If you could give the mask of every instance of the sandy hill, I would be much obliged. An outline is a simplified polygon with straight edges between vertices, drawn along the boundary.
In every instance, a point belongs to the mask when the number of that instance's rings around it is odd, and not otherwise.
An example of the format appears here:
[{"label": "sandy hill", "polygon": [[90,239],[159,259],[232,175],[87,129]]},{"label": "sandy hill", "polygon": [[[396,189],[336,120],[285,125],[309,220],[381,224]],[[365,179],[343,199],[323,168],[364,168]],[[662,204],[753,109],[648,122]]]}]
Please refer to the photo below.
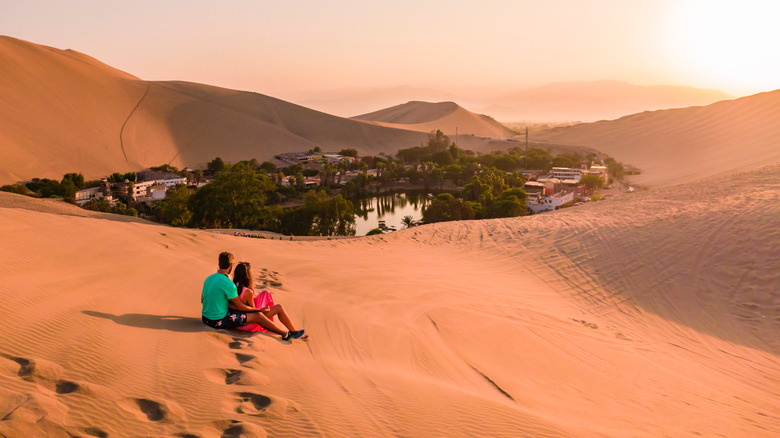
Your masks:
[{"label": "sandy hill", "polygon": [[641,111],[705,105],[733,97],[721,91],[689,87],[661,85],[651,86],[642,86],[614,80],[563,82],[529,88],[512,93],[491,96],[492,103],[479,108],[502,121],[556,122],[561,121],[595,121],[605,119],[613,119]]},{"label": "sandy hill", "polygon": [[384,87],[355,87],[324,90],[305,90],[290,92],[284,95],[285,99],[307,107],[331,114],[347,117],[357,114],[361,114],[376,108],[384,108],[393,106],[400,102],[417,100],[431,102],[450,101],[461,102],[462,96],[443,90],[429,88],[415,87],[407,85]]},{"label": "sandy hill", "polygon": [[456,134],[456,127],[458,134],[469,134],[481,137],[506,138],[514,134],[511,130],[488,116],[473,113],[453,102],[441,102],[435,103],[415,101],[406,103],[366,114],[353,117],[353,119],[376,122],[384,126],[393,127],[423,132],[430,132],[438,129],[448,135],[452,136]]},{"label": "sandy hill", "polygon": [[[334,241],[257,240],[149,224],[64,215],[49,203],[8,194],[0,196],[0,409],[0,436],[254,436],[519,436],[541,437],[732,436],[773,437],[780,434],[780,317],[778,280],[780,243],[776,218],[780,215],[780,165],[736,175],[726,184],[718,179],[653,190],[567,210],[524,218],[433,224],[382,236]],[[309,342],[286,343],[273,336],[214,331],[199,322],[201,281],[215,270],[216,254],[225,249],[252,263],[258,284],[275,279],[283,285],[272,289],[276,302],[284,304],[295,322],[313,336]]]},{"label": "sandy hill", "polygon": [[655,185],[676,183],[695,180],[716,173],[724,173],[753,168],[761,165],[780,161],[780,148],[777,140],[780,136],[780,90],[732,100],[719,102],[707,106],[646,112],[624,117],[620,119],[553,129],[533,134],[532,139],[564,144],[589,146],[606,153],[623,162],[633,164],[644,172],[636,181]]},{"label": "sandy hill", "polygon": [[0,164],[0,184],[36,177],[60,178],[66,172],[79,171],[89,178],[101,177],[110,172],[136,170],[149,166],[167,163],[180,167],[201,166],[218,155],[228,162],[251,158],[268,159],[279,152],[305,150],[318,146],[326,150],[353,147],[364,153],[391,152],[425,141],[427,137],[421,133],[384,127],[329,115],[263,95],[183,82],[147,82],[115,69],[87,56],[71,50],[60,50],[7,37],[0,37],[0,121],[0,149],[4,158]]}]

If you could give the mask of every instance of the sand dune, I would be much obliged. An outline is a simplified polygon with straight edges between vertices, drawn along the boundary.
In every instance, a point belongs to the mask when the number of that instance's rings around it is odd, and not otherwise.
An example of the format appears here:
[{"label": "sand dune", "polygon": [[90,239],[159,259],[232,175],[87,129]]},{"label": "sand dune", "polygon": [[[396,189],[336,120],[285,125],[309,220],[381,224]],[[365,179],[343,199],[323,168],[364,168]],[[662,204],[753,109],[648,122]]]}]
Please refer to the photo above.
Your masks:
[{"label": "sand dune", "polygon": [[430,102],[449,101],[461,102],[464,97],[445,90],[429,88],[414,87],[407,85],[385,87],[371,87],[343,88],[327,90],[302,90],[290,92],[284,95],[285,100],[291,101],[306,107],[328,113],[345,117],[350,117],[355,114],[362,114],[378,108],[384,108],[393,106],[400,102],[418,100]]},{"label": "sand dune", "polygon": [[512,136],[513,132],[490,117],[473,113],[453,102],[441,102],[435,103],[413,101],[352,118],[359,120],[376,122],[384,126],[424,132],[431,132],[438,129],[448,135],[463,134],[484,137],[506,138]]},{"label": "sand dune", "polygon": [[[780,165],[740,174],[725,185],[717,178],[532,217],[429,225],[384,236],[315,242],[256,240],[136,222],[120,222],[66,214],[69,206],[5,194],[0,195],[0,276],[4,284],[0,296],[0,435],[183,436],[399,436],[776,436],[780,431],[780,306],[780,236],[775,218],[780,215]],[[214,331],[200,324],[198,298],[203,277],[214,271],[216,254],[224,249],[252,262],[259,282],[275,280],[283,285],[271,290],[313,338],[308,342],[284,343],[273,337]]]},{"label": "sand dune", "polygon": [[[538,134],[541,140],[592,146],[644,170],[643,181],[657,187],[601,202],[532,217],[433,224],[382,236],[318,241],[260,240],[159,225],[132,218],[83,211],[57,200],[39,200],[0,192],[0,436],[290,436],[474,436],[591,437],[724,436],[774,437],[780,434],[780,178],[777,138],[778,91],[703,107],[638,114],[611,122],[582,125]],[[177,165],[215,151],[249,151],[264,135],[276,142],[375,136],[393,141],[398,131],[355,121],[343,121],[335,134],[323,134],[316,123],[337,124],[338,119],[262,96],[187,83],[140,81],[82,55],[0,38],[0,73],[16,82],[0,84],[0,94],[22,110],[16,117],[6,104],[0,109],[15,128],[3,132],[3,154],[21,167],[25,148],[45,138],[60,138],[35,122],[46,119],[63,131],[60,146],[29,150],[27,157],[51,167],[74,163],[70,144],[82,137],[103,148],[90,166],[142,163],[168,157]],[[216,254],[225,249],[252,263],[257,283],[281,282],[272,291],[312,340],[289,344],[269,335],[212,331],[199,321],[201,281],[216,269]],[[213,146],[230,137],[237,141],[228,148]],[[36,77],[49,88],[37,88],[26,78]],[[71,129],[84,119],[95,129]],[[6,75],[11,67],[24,69],[26,75]],[[48,68],[62,73],[52,80]]]},{"label": "sand dune", "polygon": [[72,50],[60,50],[7,37],[0,37],[0,117],[4,122],[0,127],[0,147],[3,157],[0,167],[0,184],[37,177],[61,178],[65,172],[79,171],[89,178],[101,177],[113,171],[129,171],[166,163],[180,167],[201,166],[218,155],[228,162],[252,158],[269,159],[280,152],[304,150],[319,146],[327,150],[353,147],[366,154],[388,153],[424,142],[428,137],[418,132],[389,128],[328,115],[263,95],[183,82],[146,82]]},{"label": "sand dune", "polygon": [[577,125],[540,132],[533,135],[531,139],[564,144],[589,146],[613,156],[619,160],[639,167],[644,173],[635,180],[641,184],[661,185],[692,181],[705,177],[754,168],[763,164],[780,161],[780,148],[777,141],[780,136],[780,90],[704,106],[639,113],[616,120]]},{"label": "sand dune", "polygon": [[499,94],[491,97],[492,103],[480,106],[480,110],[486,112],[503,121],[557,122],[564,121],[593,121],[616,118],[641,111],[685,107],[710,104],[733,97],[718,90],[702,89],[690,87],[657,85],[653,86],[642,86],[614,80],[562,82],[524,89],[516,92]]}]

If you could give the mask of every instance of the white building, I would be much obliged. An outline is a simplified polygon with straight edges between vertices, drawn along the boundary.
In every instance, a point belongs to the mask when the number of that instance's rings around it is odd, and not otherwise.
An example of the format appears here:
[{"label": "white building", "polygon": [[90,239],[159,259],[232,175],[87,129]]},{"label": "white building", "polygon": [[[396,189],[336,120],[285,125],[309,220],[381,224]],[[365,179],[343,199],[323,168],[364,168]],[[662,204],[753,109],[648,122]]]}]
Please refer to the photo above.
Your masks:
[{"label": "white building", "polygon": [[149,180],[151,181],[138,182],[134,183],[132,189],[132,196],[133,200],[137,200],[139,198],[148,196],[148,189],[156,184],[156,180]]},{"label": "white building", "polygon": [[[151,189],[156,186],[162,185],[167,189],[172,189],[181,184],[187,184],[187,177],[179,177],[173,178],[138,182],[134,183],[132,192],[133,200],[137,200],[141,198],[153,197]],[[162,198],[153,198],[157,200]],[[159,197],[159,194],[155,195]]]},{"label": "white building", "polygon": [[581,169],[568,168],[562,167],[553,167],[550,173],[551,178],[566,179],[573,179],[579,181],[581,177],[582,171]]},{"label": "white building", "polygon": [[355,158],[350,156],[345,156],[338,154],[323,154],[323,158],[325,159],[327,163],[338,163],[343,161],[347,161],[351,163],[354,162]]},{"label": "white building", "polygon": [[100,187],[93,187],[77,191],[75,195],[75,200],[78,205],[82,205],[88,202],[93,199],[98,199],[104,196]]},{"label": "white building", "polygon": [[557,193],[551,196],[541,197],[529,197],[527,200],[527,205],[534,215],[545,211],[554,211],[562,205],[574,201],[574,195],[573,191],[568,193]]},{"label": "white building", "polygon": [[156,180],[157,184],[164,184],[168,189],[172,189],[174,188],[178,185],[187,184],[187,178],[185,177],[180,177],[176,178]]},{"label": "white building", "polygon": [[529,194],[543,194],[545,187],[543,183],[535,181],[529,181],[524,184],[524,190]]}]

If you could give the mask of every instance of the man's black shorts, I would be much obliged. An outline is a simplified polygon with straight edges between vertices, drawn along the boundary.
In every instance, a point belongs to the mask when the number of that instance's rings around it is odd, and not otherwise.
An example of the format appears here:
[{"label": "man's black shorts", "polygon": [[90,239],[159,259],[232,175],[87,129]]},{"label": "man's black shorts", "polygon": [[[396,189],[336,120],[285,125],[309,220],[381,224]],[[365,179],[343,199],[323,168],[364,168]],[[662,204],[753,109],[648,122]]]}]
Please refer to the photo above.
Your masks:
[{"label": "man's black shorts", "polygon": [[237,310],[229,309],[227,314],[222,320],[212,320],[202,316],[202,322],[213,328],[220,329],[233,329],[247,324],[247,314]]}]

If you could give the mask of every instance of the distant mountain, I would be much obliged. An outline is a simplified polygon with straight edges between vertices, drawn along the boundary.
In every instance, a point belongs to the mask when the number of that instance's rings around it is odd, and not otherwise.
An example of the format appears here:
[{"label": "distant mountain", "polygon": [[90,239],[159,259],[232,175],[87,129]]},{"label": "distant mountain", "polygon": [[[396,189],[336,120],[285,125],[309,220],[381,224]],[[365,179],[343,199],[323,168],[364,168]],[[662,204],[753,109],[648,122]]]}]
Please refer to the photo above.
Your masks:
[{"label": "distant mountain", "polygon": [[641,86],[613,80],[587,82],[568,82],[556,83],[530,88],[507,94],[495,95],[487,98],[492,101],[479,109],[503,121],[557,122],[562,121],[593,121],[607,119],[613,119],[641,111],[705,105],[733,97],[721,91],[678,86]]},{"label": "distant mountain", "polygon": [[344,117],[350,117],[356,114],[361,114],[377,108],[383,108],[395,105],[399,102],[412,101],[427,101],[431,102],[446,101],[461,101],[460,95],[444,90],[401,85],[388,87],[371,87],[349,88],[313,91],[314,90],[294,92],[284,96],[285,99],[313,109]]},{"label": "distant mountain", "polygon": [[388,153],[427,141],[427,135],[419,132],[391,128],[329,115],[264,95],[184,82],[147,82],[113,68],[81,53],[38,45],[13,38],[0,36],[0,166],[0,184],[37,177],[61,178],[65,172],[79,171],[89,178],[99,177],[114,171],[127,171],[167,163],[180,167],[203,165],[218,155],[228,162],[253,158],[268,159],[281,152],[305,150],[318,146],[330,150],[352,147],[365,154]]},{"label": "distant mountain", "polygon": [[412,101],[400,105],[353,117],[353,119],[375,122],[384,126],[400,128],[424,132],[430,132],[438,129],[448,135],[463,134],[469,134],[481,137],[495,137],[506,138],[513,135],[512,131],[488,116],[473,113],[453,102],[441,102],[435,103]]},{"label": "distant mountain", "polygon": [[623,162],[638,166],[644,172],[637,181],[667,185],[690,181],[706,176],[744,170],[780,161],[780,89],[737,99],[718,102],[707,106],[643,112],[613,120],[557,128],[533,134],[532,140],[567,145],[588,146],[604,152]]}]

